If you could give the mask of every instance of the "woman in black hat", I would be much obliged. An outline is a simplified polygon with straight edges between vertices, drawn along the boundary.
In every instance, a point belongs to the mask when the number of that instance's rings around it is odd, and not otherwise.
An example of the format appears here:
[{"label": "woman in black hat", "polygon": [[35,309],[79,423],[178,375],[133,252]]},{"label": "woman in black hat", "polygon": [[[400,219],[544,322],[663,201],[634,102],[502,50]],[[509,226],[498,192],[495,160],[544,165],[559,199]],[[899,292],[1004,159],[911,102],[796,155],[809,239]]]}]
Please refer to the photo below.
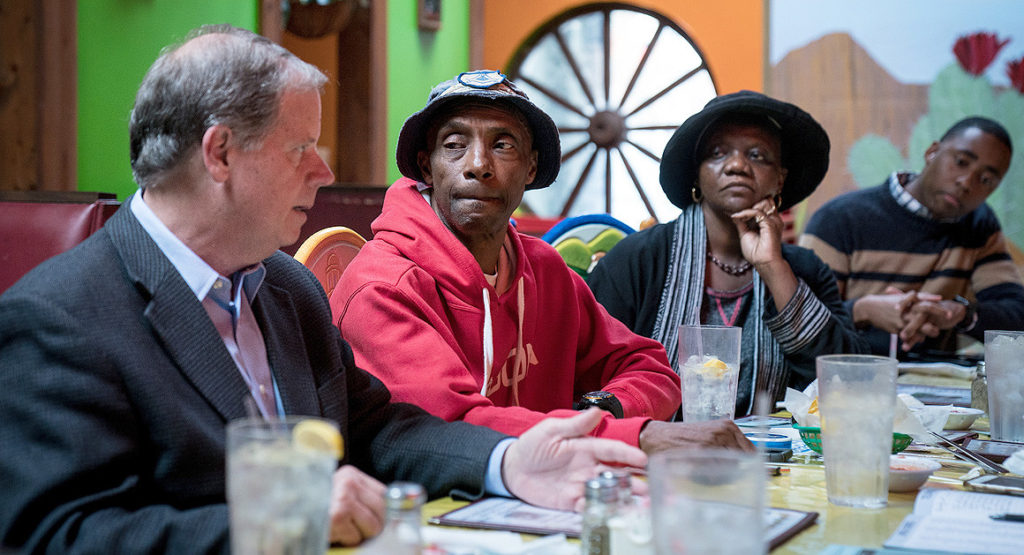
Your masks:
[{"label": "woman in black hat", "polygon": [[683,211],[678,219],[626,237],[601,260],[587,280],[595,295],[608,311],[636,332],[662,341],[674,368],[679,369],[677,342],[680,324],[742,326],[741,361],[736,417],[753,413],[755,392],[767,392],[771,407],[783,397],[787,386],[801,389],[814,379],[817,354],[868,352],[841,300],[831,270],[809,250],[783,243],[780,212],[800,202],[814,190],[827,171],[830,144],[826,132],[811,116],[798,107],[755,92],[744,91],[715,98],[678,128],[666,146],[660,168],[660,182],[669,199]]}]

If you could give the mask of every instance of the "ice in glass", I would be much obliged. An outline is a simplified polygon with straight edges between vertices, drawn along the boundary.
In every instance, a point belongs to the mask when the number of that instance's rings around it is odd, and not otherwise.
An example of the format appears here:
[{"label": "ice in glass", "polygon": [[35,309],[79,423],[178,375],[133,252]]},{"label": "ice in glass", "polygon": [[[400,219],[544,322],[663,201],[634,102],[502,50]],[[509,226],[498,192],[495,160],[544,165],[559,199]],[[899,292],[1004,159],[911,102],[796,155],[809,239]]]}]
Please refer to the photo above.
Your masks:
[{"label": "ice in glass", "polygon": [[1024,442],[1024,332],[988,330],[985,333],[985,361],[988,395],[988,408],[990,423],[990,434],[992,439],[1019,442]]}]

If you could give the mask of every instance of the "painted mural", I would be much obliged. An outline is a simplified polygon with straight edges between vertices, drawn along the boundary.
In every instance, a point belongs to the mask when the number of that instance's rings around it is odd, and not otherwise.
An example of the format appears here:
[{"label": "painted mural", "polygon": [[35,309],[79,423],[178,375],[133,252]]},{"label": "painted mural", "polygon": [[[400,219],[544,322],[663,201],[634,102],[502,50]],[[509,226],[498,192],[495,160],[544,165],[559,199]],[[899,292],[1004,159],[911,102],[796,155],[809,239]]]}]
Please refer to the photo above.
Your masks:
[{"label": "painted mural", "polygon": [[833,142],[829,175],[813,196],[795,214],[798,230],[812,211],[833,196],[849,190],[877,185],[894,169],[920,170],[926,147],[956,121],[968,115],[982,115],[998,120],[1009,130],[1016,147],[1009,173],[988,202],[999,216],[1007,236],[1018,247],[1024,246],[1024,219],[1014,215],[1024,208],[1024,55],[1024,12],[1014,0],[963,2],[948,0],[862,1],[855,4],[837,1],[772,0],[770,5],[769,64],[765,91],[803,106],[824,124]]}]

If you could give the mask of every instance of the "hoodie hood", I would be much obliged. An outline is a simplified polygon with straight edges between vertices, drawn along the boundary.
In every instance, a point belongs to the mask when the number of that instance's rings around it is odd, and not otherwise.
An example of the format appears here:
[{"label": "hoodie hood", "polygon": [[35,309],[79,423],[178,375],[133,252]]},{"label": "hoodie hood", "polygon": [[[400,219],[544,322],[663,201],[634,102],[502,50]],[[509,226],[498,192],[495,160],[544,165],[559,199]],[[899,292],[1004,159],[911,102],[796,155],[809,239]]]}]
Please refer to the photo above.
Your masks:
[{"label": "hoodie hood", "polygon": [[[460,300],[474,307],[481,307],[481,290],[490,287],[478,263],[472,254],[444,224],[420,192],[416,181],[408,178],[401,178],[387,190],[382,214],[371,224],[374,240],[379,240],[393,247],[402,255],[431,274],[443,288]],[[512,283],[518,282],[523,277],[523,266],[530,263],[522,254],[523,250],[522,239],[510,224],[508,234],[516,254],[517,263]]]}]

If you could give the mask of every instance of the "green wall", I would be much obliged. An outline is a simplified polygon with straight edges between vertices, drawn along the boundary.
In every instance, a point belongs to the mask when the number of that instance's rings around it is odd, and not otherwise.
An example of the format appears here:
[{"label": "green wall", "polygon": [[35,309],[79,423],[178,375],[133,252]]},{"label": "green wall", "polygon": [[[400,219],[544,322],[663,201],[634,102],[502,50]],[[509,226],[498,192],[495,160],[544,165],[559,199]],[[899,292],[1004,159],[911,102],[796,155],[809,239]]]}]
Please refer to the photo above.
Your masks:
[{"label": "green wall", "polygon": [[469,63],[469,0],[442,0],[441,27],[437,32],[419,30],[417,26],[417,2],[409,0],[403,1],[390,0],[387,25],[388,139],[389,146],[387,163],[389,183],[401,176],[394,162],[394,155],[401,126],[407,117],[424,106],[431,88],[438,83],[468,69]]},{"label": "green wall", "polygon": [[[259,0],[80,0],[78,6],[78,190],[114,192],[122,200],[135,191],[128,159],[128,120],[137,87],[148,68],[164,46],[179,41],[191,29],[205,23],[229,23],[249,29],[257,29]],[[420,30],[417,25],[417,2],[409,0],[388,0],[387,29],[387,97],[388,151],[386,164],[389,183],[400,176],[393,160],[398,134],[406,117],[423,107],[432,86],[469,68],[469,0],[443,0],[441,28],[436,32]]]},{"label": "green wall", "polygon": [[191,29],[205,23],[229,23],[249,29],[256,29],[258,20],[258,0],[82,0],[78,2],[78,190],[113,192],[122,200],[137,189],[132,179],[129,162],[128,121],[136,90],[146,71],[164,46],[180,40]]}]

